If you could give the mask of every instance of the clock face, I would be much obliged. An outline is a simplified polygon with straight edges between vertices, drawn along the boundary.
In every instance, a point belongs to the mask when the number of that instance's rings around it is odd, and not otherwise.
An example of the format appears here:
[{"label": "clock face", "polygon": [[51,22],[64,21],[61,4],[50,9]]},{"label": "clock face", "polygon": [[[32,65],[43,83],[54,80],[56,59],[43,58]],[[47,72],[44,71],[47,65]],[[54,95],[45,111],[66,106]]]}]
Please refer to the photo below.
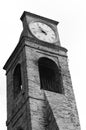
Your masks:
[{"label": "clock face", "polygon": [[55,42],[56,40],[56,35],[54,31],[51,27],[44,23],[40,22],[31,22],[29,25],[29,29],[30,27],[31,32],[34,36],[40,40],[45,41],[51,43]]}]

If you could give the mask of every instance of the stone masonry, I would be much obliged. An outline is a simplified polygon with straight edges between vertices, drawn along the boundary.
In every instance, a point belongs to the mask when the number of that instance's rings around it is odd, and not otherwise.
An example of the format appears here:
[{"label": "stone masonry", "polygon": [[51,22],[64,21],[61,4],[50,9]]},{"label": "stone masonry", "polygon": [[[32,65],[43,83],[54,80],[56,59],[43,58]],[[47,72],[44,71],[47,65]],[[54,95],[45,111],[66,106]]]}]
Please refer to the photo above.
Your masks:
[{"label": "stone masonry", "polygon": [[[26,26],[25,24],[25,29],[22,34],[21,36],[18,44],[14,51],[6,63],[4,67],[6,71],[7,83],[7,120],[6,124],[7,126],[7,130],[80,130],[80,127],[78,114],[72,85],[71,78],[69,70],[68,65],[67,49],[61,47],[59,43],[54,45],[49,45],[49,43],[39,41],[32,37],[27,32]],[[45,57],[52,60],[60,69],[62,79],[63,93],[64,94],[62,94],[55,92],[49,91],[42,89],[41,88],[38,64],[38,61],[41,57]],[[20,63],[21,67],[22,88],[21,90],[17,97],[14,100],[13,93],[13,75],[15,68],[18,63],[19,65]],[[38,19],[38,16],[32,15],[36,20],[36,16]],[[29,16],[30,15],[26,13],[23,17],[25,17],[25,15]],[[48,19],[43,19],[44,20],[48,21],[46,20]],[[39,18],[42,19],[41,17]]]}]

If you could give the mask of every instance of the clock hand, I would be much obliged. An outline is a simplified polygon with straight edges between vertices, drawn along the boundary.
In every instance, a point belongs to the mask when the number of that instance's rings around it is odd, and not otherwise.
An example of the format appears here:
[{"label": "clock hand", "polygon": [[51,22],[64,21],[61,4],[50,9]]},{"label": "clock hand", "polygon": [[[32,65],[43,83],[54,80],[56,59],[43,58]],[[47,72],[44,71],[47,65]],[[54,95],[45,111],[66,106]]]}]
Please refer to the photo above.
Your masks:
[{"label": "clock hand", "polygon": [[42,33],[44,33],[46,36],[47,34],[43,29],[43,27],[42,29],[38,23],[38,26]]},{"label": "clock hand", "polygon": [[41,28],[41,32],[45,34],[46,35],[48,34],[43,30]]}]

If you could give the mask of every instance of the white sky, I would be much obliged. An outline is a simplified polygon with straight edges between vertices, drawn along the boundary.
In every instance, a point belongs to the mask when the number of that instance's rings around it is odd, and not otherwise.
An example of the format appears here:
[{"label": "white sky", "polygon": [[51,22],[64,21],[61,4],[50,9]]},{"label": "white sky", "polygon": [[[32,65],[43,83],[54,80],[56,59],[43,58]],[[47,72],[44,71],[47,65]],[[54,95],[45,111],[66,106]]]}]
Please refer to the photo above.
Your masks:
[{"label": "white sky", "polygon": [[2,68],[17,44],[22,30],[22,24],[20,20],[20,16],[21,16],[24,10],[30,12],[43,16],[53,19],[60,22],[58,26],[61,44],[62,46],[68,49],[69,66],[72,80],[73,87],[75,95],[78,111],[80,120],[81,128],[82,130],[86,130],[86,118],[85,120],[86,112],[86,101],[85,103],[86,97],[86,83],[85,79],[86,69],[86,58],[85,60],[86,52],[86,4],[86,0],[13,0],[3,0],[0,4],[0,130],[6,130],[5,121],[6,123],[6,81],[5,72]]}]

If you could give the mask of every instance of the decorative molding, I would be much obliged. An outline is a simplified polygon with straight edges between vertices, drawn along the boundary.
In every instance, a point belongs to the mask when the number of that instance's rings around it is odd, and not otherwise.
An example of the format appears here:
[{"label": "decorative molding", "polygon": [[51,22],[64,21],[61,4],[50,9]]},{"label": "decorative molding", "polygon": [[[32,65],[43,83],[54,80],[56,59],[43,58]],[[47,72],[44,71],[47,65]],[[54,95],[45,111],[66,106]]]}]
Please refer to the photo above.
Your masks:
[{"label": "decorative molding", "polygon": [[60,23],[54,20],[52,20],[48,18],[42,17],[44,16],[36,15],[36,14],[24,11],[21,17],[20,18],[22,22],[23,20],[26,15],[31,16],[37,18],[41,18],[39,19],[45,20],[52,23],[53,24],[58,25],[56,24]]},{"label": "decorative molding", "polygon": [[[23,48],[23,47],[28,44],[24,43],[27,41],[31,42],[31,43],[27,45],[36,49],[43,50],[43,51],[45,50],[38,48],[41,46],[42,48],[42,46],[50,48],[54,50],[59,51],[60,50],[65,52],[66,54],[67,50],[67,49],[63,47],[57,45],[46,43],[48,42],[44,42],[34,39],[36,38],[26,37],[22,37],[14,50],[12,54],[7,61],[3,68],[3,69],[7,70],[8,67],[10,62],[13,60],[14,57],[17,53],[21,53],[20,52]],[[54,53],[51,51],[49,50],[47,51],[53,54],[58,54],[54,52]],[[34,48],[34,43],[36,43],[36,45]],[[37,45],[38,45],[38,46],[37,47]]]}]

